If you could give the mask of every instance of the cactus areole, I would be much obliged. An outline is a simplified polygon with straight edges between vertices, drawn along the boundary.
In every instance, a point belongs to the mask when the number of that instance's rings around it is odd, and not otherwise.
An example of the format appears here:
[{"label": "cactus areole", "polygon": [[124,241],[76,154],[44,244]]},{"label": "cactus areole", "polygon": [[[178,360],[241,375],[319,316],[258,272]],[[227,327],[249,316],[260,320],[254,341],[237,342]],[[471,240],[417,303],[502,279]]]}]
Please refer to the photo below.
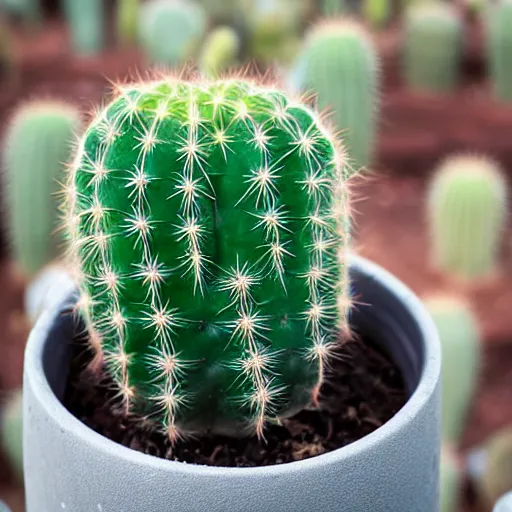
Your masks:
[{"label": "cactus areole", "polygon": [[230,435],[263,434],[265,423],[292,415],[314,402],[326,367],[342,333],[348,330],[349,285],[343,255],[349,236],[348,174],[339,148],[314,112],[278,91],[241,80],[196,83],[169,79],[120,88],[118,96],[94,119],[82,139],[68,182],[67,221],[81,294],[79,305],[94,348],[119,387],[119,395],[127,411],[141,417],[176,441],[182,435],[210,432]]}]

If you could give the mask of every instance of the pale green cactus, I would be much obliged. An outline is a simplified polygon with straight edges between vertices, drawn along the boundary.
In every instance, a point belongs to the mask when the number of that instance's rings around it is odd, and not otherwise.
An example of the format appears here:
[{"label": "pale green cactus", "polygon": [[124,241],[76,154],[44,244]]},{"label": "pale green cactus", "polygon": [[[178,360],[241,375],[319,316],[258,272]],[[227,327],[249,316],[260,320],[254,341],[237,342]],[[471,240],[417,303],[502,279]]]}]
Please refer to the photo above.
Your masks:
[{"label": "pale green cactus", "polygon": [[262,434],[265,424],[294,414],[312,402],[323,379],[324,369],[341,333],[348,333],[349,284],[344,256],[349,237],[348,171],[341,149],[313,111],[275,90],[237,79],[202,83],[167,80],[122,87],[119,94],[96,118],[85,132],[68,184],[67,222],[81,293],[80,309],[89,330],[92,344],[119,388],[119,395],[128,411],[145,416],[174,442],[181,435],[209,431],[231,435]]},{"label": "pale green cactus", "polygon": [[322,12],[325,17],[336,17],[345,13],[347,9],[345,5],[346,0],[322,0]]},{"label": "pale green cactus", "polygon": [[137,40],[138,32],[138,19],[140,7],[140,0],[118,0],[116,19],[118,40],[123,44],[129,44],[133,43]]},{"label": "pale green cactus", "polygon": [[204,43],[199,62],[201,72],[206,76],[215,79],[235,65],[240,48],[240,41],[236,31],[229,27],[218,27],[209,34]]},{"label": "pale green cactus", "polygon": [[84,55],[89,55],[98,53],[103,49],[105,40],[105,5],[103,0],[64,0],[63,6],[69,30],[72,47],[77,54]]},{"label": "pale green cactus", "polygon": [[505,179],[499,167],[491,161],[481,157],[457,156],[446,159],[437,171],[430,186],[428,206],[428,213],[431,238],[433,265],[439,270],[468,282],[492,275],[498,268],[499,251],[507,215],[507,196]]}]

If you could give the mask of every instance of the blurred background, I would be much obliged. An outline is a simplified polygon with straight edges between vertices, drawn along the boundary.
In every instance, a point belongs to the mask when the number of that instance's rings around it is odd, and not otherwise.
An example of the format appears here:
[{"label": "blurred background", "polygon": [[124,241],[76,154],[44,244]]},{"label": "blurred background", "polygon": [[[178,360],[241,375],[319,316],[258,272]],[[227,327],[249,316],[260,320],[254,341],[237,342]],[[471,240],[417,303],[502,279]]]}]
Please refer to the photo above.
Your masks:
[{"label": "blurred background", "polygon": [[59,230],[59,187],[72,154],[72,143],[97,107],[112,95],[115,84],[170,72],[186,77],[200,75],[213,79],[234,73],[264,78],[318,106],[341,135],[352,166],[362,171],[353,179],[354,249],[392,272],[423,298],[439,329],[443,350],[443,401],[442,512],[490,511],[499,496],[512,489],[512,233],[510,223],[510,185],[512,181],[512,1],[506,0],[0,0],[0,189],[2,230],[0,240],[0,403],[0,497],[16,512],[23,512],[20,403],[24,344],[41,309],[52,303],[51,287],[67,280],[59,259],[64,248]]}]

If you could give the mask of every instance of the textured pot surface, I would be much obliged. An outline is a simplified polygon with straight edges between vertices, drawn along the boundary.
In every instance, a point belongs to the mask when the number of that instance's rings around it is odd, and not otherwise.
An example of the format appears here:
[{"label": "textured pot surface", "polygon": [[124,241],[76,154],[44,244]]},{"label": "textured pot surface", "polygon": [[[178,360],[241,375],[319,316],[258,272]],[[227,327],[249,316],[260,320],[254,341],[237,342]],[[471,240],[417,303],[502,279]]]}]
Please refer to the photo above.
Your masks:
[{"label": "textured pot surface", "polygon": [[60,402],[66,382],[73,327],[68,304],[43,314],[32,332],[26,349],[24,384],[24,459],[27,512],[55,512],[61,510],[76,512],[261,512],[283,511],[304,512],[318,511],[383,512],[438,512],[439,490],[440,397],[440,352],[436,331],[418,299],[391,275],[364,259],[351,257],[351,273],[358,305],[353,312],[352,323],[359,332],[369,336],[389,351],[404,373],[410,398],[406,404],[390,421],[373,433],[347,447],[304,461],[258,468],[216,468],[166,461],[121,446],[95,433],[70,414]]}]

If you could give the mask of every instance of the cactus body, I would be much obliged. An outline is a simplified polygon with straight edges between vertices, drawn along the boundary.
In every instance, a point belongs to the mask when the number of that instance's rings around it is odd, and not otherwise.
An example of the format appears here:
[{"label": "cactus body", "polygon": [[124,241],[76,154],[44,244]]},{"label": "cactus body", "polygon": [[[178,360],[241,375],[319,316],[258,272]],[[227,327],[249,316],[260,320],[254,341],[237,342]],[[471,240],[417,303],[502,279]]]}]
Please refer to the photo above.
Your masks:
[{"label": "cactus body", "polygon": [[494,94],[497,99],[508,102],[512,101],[512,72],[510,64],[510,56],[512,53],[512,34],[510,30],[512,22],[512,1],[508,0],[499,0],[496,4],[487,6],[486,26],[487,24],[487,48],[489,67]]},{"label": "cactus body", "polygon": [[413,5],[406,12],[403,48],[404,62],[404,73],[406,82],[409,87],[418,91],[438,93],[450,91],[456,87],[459,81],[461,55],[462,51],[463,27],[459,14],[455,7],[448,3],[436,2]]},{"label": "cactus body", "polygon": [[462,484],[462,472],[455,455],[450,448],[443,446],[441,452],[440,477],[440,512],[456,512],[460,507]]},{"label": "cactus body", "polygon": [[58,253],[59,242],[55,234],[58,224],[59,215],[56,194],[58,190],[58,182],[64,181],[64,165],[68,163],[72,145],[80,121],[78,112],[72,106],[51,102],[36,102],[22,106],[12,120],[5,137],[3,154],[4,186],[11,249],[15,261],[26,275],[30,276],[52,260]]},{"label": "cactus body", "polygon": [[105,6],[103,0],[64,0],[64,11],[69,29],[72,47],[75,52],[81,55],[86,55],[95,54],[101,51],[104,45],[105,13]]},{"label": "cactus body", "polygon": [[201,84],[166,80],[125,88],[87,130],[69,185],[68,223],[79,270],[82,309],[94,346],[100,351],[128,409],[145,416],[174,440],[182,433],[212,431],[233,435],[263,430],[265,421],[290,416],[308,404],[322,377],[326,359],[335,344],[339,329],[347,331],[348,284],[342,256],[347,239],[348,207],[341,154],[309,108],[290,102],[283,93],[237,80]]},{"label": "cactus body", "polygon": [[387,24],[390,18],[391,14],[391,6],[389,0],[364,0],[363,6],[363,10],[364,18],[372,27],[377,28],[381,28]]},{"label": "cactus body", "polygon": [[506,494],[500,498],[495,507],[492,512],[512,512],[512,491]]},{"label": "cactus body", "polygon": [[140,6],[140,0],[118,0],[116,21],[117,25],[118,40],[123,44],[127,44],[134,43],[137,39],[137,24]]},{"label": "cactus body", "polygon": [[377,97],[379,86],[379,77],[377,57],[370,39],[360,26],[353,22],[329,22],[316,26],[308,37],[296,65],[297,70],[294,75],[295,89],[316,94],[319,109],[332,112],[330,118],[341,132],[350,158],[354,167],[358,168],[370,165],[373,152],[377,120]]},{"label": "cactus body", "polygon": [[443,440],[453,446],[457,445],[461,439],[466,422],[468,410],[475,391],[479,375],[481,354],[480,341],[480,335],[477,322],[467,304],[453,297],[433,297],[425,302],[439,333],[442,355],[442,434]]},{"label": "cactus body", "polygon": [[184,0],[153,0],[141,6],[141,11],[139,19],[139,35],[142,46],[152,63],[171,67],[179,65],[197,53],[206,27],[206,17],[201,7],[195,3]]},{"label": "cactus body", "polygon": [[461,156],[447,159],[438,170],[431,184],[429,202],[429,221],[432,240],[433,262],[438,269],[446,273],[468,281],[488,276],[497,269],[499,249],[507,211],[506,183],[498,167],[491,162],[481,158]]},{"label": "cactus body", "polygon": [[219,27],[210,34],[205,41],[200,60],[200,67],[202,72],[207,76],[212,78],[216,78],[235,64],[240,47],[240,42],[237,33],[229,27]]},{"label": "cactus body", "polygon": [[22,438],[22,391],[18,390],[10,396],[2,407],[2,413],[0,417],[0,439],[2,450],[5,453],[10,464],[20,481],[23,481],[23,461]]}]

